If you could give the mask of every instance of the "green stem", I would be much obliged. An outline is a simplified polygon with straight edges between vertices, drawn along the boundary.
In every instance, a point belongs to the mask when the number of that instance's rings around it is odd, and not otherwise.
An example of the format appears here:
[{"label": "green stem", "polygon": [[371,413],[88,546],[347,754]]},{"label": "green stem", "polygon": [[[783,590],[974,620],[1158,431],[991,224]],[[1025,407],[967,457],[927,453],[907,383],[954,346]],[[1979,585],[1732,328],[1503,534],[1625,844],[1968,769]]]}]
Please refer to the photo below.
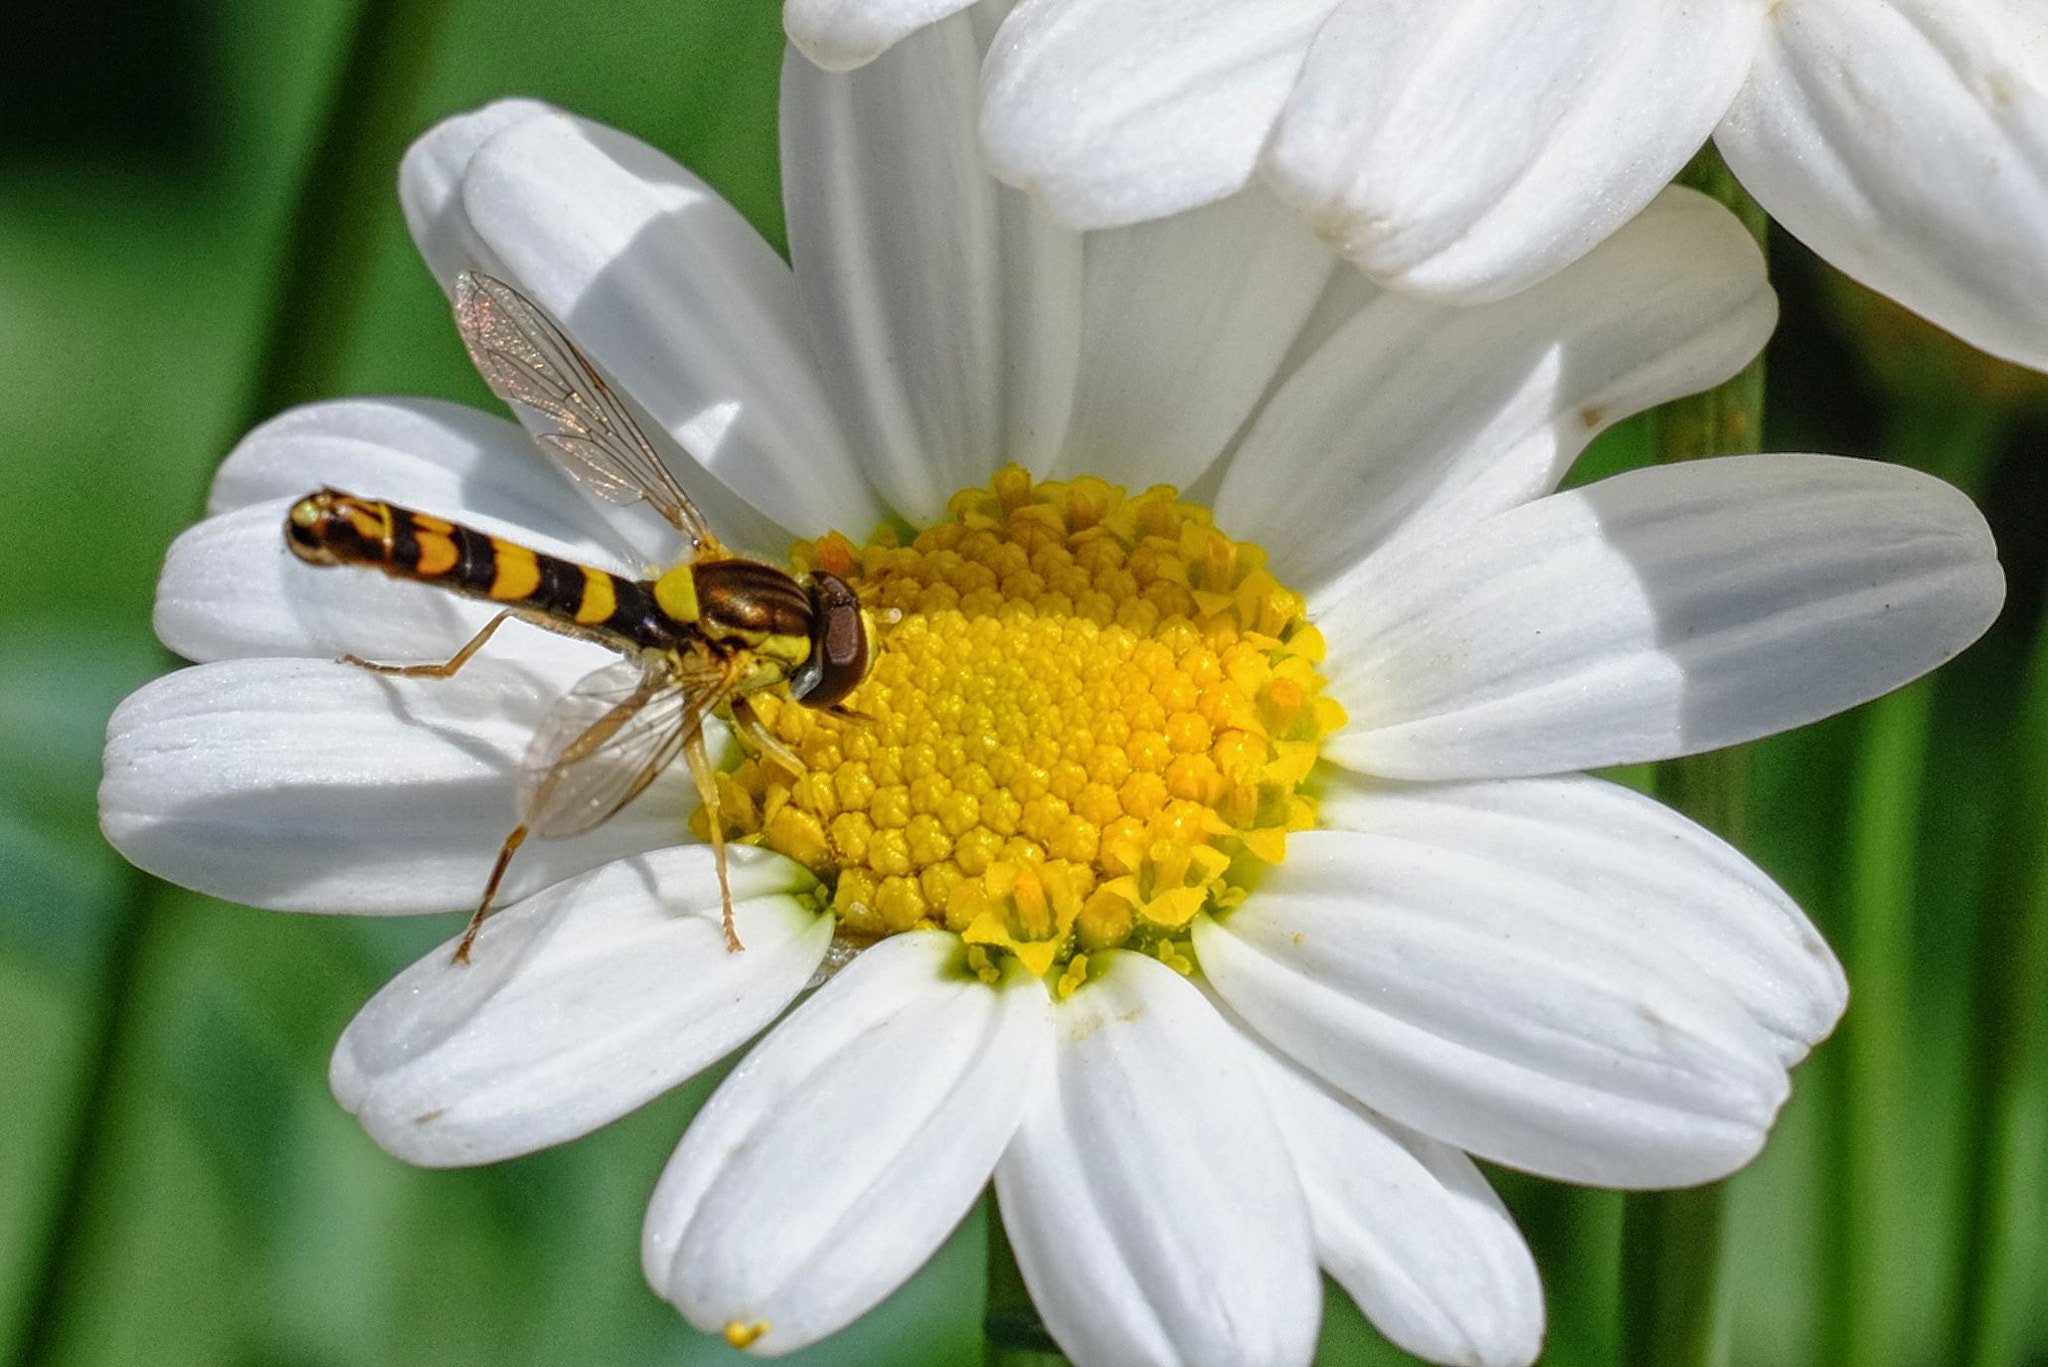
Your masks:
[{"label": "green stem", "polygon": [[[262,338],[258,373],[233,436],[263,417],[332,388],[357,314],[376,224],[388,201],[390,179],[409,134],[417,98],[451,5],[449,0],[362,0],[337,86],[328,103],[280,249],[277,291]],[[64,1171],[51,1202],[48,1227],[30,1281],[12,1360],[23,1367],[53,1361],[63,1353],[65,1332],[85,1310],[96,1198],[113,1156],[124,1081],[143,1033],[150,974],[170,932],[169,905],[177,890],[133,869],[108,939],[102,976],[80,1051],[83,1079],[74,1112]]]},{"label": "green stem", "polygon": [[[1923,681],[1873,702],[1863,713],[1848,801],[1842,904],[1834,935],[1854,990],[1854,1007],[1840,1030],[1826,1095],[1832,1116],[1823,1184],[1826,1214],[1822,1235],[1820,1361],[1840,1367],[1878,1367],[1898,1359],[1903,1348],[1895,1327],[1896,1278],[1910,1273],[1913,1239],[1898,1208],[1910,1162],[1900,1128],[1907,1109],[1901,1094],[1913,1031],[1913,922],[1918,900],[1919,827],[1935,697],[1932,681]],[[1913,406],[1891,422],[1886,442],[1891,459],[1924,467],[1969,490],[1977,485],[2002,436],[2003,422],[1985,406]]]},{"label": "green stem", "polygon": [[1821,1278],[1820,1361],[1840,1367],[1873,1367],[1891,1358],[1895,1344],[1880,1287],[1898,1236],[1894,1199],[1897,1192],[1899,1094],[1908,1055],[1912,923],[1917,879],[1917,830],[1934,694],[1925,682],[1870,703],[1863,716],[1848,800],[1842,907],[1832,935],[1854,989],[1853,1009],[1838,1033],[1826,1097],[1834,1114],[1826,1147]]},{"label": "green stem", "polygon": [[[1687,1190],[1630,1194],[1626,1201],[1622,1233],[1621,1361],[1634,1367],[1709,1367],[1719,1352],[1725,1192],[1720,1184]],[[1763,421],[1764,371],[1762,355],[1721,387],[1664,406],[1654,417],[1659,460],[1664,463],[1759,450]],[[1656,790],[1663,800],[1734,843],[1742,838],[1749,794],[1749,755],[1740,747],[1663,763],[1657,767]],[[1681,183],[1706,193],[1735,212],[1763,248],[1768,222],[1709,145],[1679,179]]]},{"label": "green stem", "polygon": [[2048,1175],[2043,1172],[2043,1150],[2048,1144],[2048,939],[2048,622],[2038,628],[2023,690],[1993,870],[1978,926],[1970,1085],[1966,1088],[1964,1206],[1952,1342],[1958,1367],[2010,1367],[2021,1360],[2022,1280],[2029,1265],[2027,1244],[2039,1236],[2040,1213],[2048,1200]]},{"label": "green stem", "polygon": [[1688,1367],[1715,1362],[1719,1350],[1725,1201],[1721,1183],[1686,1190],[1630,1194],[1624,1205],[1621,1316],[1621,1361],[1638,1367]]},{"label": "green stem", "polygon": [[[1761,450],[1765,373],[1762,354],[1735,376],[1718,387],[1674,401],[1657,410],[1655,419],[1658,460],[1663,463],[1720,455],[1749,453]],[[1710,196],[1733,212],[1763,251],[1768,252],[1768,216],[1741,187],[1710,142],[1681,175],[1676,182]]]},{"label": "green stem", "polygon": [[985,1367],[1068,1367],[1068,1360],[1048,1333],[1029,1296],[995,1202],[991,1198],[989,1221],[988,1287],[984,1315]]},{"label": "green stem", "polygon": [[115,1131],[109,1120],[120,1108],[115,1079],[128,1075],[125,1058],[137,1039],[134,1021],[144,965],[154,959],[153,943],[164,931],[158,910],[168,887],[133,869],[124,880],[126,891],[104,947],[104,966],[80,1048],[83,1083],[73,1111],[64,1169],[49,1205],[38,1258],[21,1317],[12,1360],[25,1367],[57,1358],[62,1328],[72,1320],[72,1301],[84,1292],[80,1271],[87,1260],[84,1234],[98,1175],[109,1168]]},{"label": "green stem", "polygon": [[400,157],[416,132],[418,99],[453,6],[452,0],[362,0],[340,73],[326,109],[285,231],[275,292],[242,430],[286,407],[331,394],[365,296],[375,237],[391,206],[392,184]]}]

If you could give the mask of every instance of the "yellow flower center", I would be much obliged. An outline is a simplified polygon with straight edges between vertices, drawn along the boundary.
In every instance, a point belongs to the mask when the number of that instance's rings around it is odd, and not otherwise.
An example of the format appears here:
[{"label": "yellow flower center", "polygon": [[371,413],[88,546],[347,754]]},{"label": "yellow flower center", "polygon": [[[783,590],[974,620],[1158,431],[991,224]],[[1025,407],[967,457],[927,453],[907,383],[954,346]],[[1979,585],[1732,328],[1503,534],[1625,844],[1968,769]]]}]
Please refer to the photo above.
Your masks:
[{"label": "yellow flower center", "polygon": [[1141,949],[1187,970],[1186,931],[1196,913],[1233,906],[1258,865],[1282,859],[1286,833],[1313,825],[1314,807],[1300,790],[1343,711],[1321,691],[1322,637],[1303,617],[1304,601],[1266,570],[1264,551],[1218,532],[1208,514],[1162,485],[1135,497],[1097,479],[1036,483],[1016,466],[951,500],[948,518],[906,544],[888,527],[862,548],[836,534],[795,548],[798,569],[823,568],[846,578],[876,617],[879,651],[843,717],[762,695],[755,702],[770,730],[805,766],[795,775],[769,756],[747,757],[720,782],[728,838],[763,844],[805,864],[827,882],[842,934],[871,939],[927,925],[962,934],[978,969],[993,976],[992,955],[1010,954],[1066,992],[1085,977],[1088,953],[1116,947]]}]

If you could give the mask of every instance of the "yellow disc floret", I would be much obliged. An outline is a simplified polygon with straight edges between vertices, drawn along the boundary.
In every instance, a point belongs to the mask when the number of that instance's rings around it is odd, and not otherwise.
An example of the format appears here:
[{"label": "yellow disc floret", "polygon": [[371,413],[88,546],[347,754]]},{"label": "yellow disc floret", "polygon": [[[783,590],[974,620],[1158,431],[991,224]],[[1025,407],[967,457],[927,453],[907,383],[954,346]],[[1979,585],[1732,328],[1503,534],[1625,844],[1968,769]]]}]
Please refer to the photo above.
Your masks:
[{"label": "yellow disc floret", "polygon": [[806,864],[828,882],[842,933],[868,939],[929,925],[961,933],[977,966],[994,976],[993,956],[1010,955],[1066,992],[1085,978],[1087,954],[1116,947],[1144,950],[1185,971],[1187,927],[1197,912],[1229,908],[1256,867],[1284,857],[1286,833],[1313,825],[1313,805],[1300,791],[1342,710],[1322,693],[1320,634],[1303,619],[1304,601],[1266,570],[1264,551],[1218,532],[1208,514],[1162,485],[1135,497],[1096,479],[1038,483],[1014,466],[952,500],[948,518],[905,545],[887,528],[863,548],[836,535],[796,547],[797,567],[828,569],[854,585],[879,625],[879,648],[868,677],[837,716],[762,694],[754,702],[772,732],[805,767],[793,774],[770,756],[748,757],[720,781],[721,810],[730,838],[763,844]]}]

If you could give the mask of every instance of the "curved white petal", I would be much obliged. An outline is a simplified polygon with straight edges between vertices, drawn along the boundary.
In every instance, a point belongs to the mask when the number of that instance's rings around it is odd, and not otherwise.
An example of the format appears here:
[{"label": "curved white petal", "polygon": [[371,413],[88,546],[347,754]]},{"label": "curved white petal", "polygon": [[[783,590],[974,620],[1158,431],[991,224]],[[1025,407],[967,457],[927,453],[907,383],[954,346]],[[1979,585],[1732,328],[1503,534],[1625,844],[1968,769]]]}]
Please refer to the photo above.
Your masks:
[{"label": "curved white petal", "polygon": [[[338,657],[346,653],[386,663],[436,662],[450,658],[503,606],[463,598],[443,588],[396,579],[363,566],[309,566],[286,549],[282,529],[293,498],[249,505],[208,519],[183,532],[169,548],[159,585],[154,618],[157,635],[173,650],[192,660],[272,656]],[[608,658],[602,650],[524,624],[508,622],[485,647],[497,658],[545,661],[559,674],[594,668]],[[567,543],[495,517],[463,516],[467,524],[547,553],[619,571],[622,567],[587,543]]]},{"label": "curved white petal", "polygon": [[783,21],[788,39],[808,60],[827,71],[843,72],[865,65],[920,27],[930,24],[971,5],[975,0],[784,0]]},{"label": "curved white petal", "polygon": [[[137,866],[183,886],[270,909],[365,914],[408,914],[474,907],[502,841],[515,824],[514,789],[518,767],[547,709],[575,681],[576,673],[483,657],[448,679],[394,679],[329,661],[239,660],[195,666],[159,679],[130,696],[110,719],[100,800],[101,826],[109,841]],[[684,841],[695,793],[684,767],[677,764],[615,818],[581,837],[528,842],[511,864],[503,895],[507,901],[613,859]]]},{"label": "curved white petal", "polygon": [[1220,526],[1266,544],[1282,580],[1310,595],[1390,542],[1443,533],[1548,493],[1594,436],[1623,417],[1728,379],[1757,353],[1775,325],[1777,310],[1760,251],[1734,216],[1702,195],[1674,188],[1587,257],[1552,279],[1497,304],[1462,308],[1382,293],[1342,325],[1261,410],[1232,460],[1214,505]]},{"label": "curved white petal", "polygon": [[774,523],[816,534],[840,524],[866,530],[881,509],[847,453],[812,359],[791,271],[737,212],[699,179],[647,145],[613,130],[561,115],[515,122],[475,151],[462,181],[463,204],[473,229],[511,281],[548,310],[607,377],[716,480],[683,479],[723,538],[776,552]]},{"label": "curved white petal", "polygon": [[1977,509],[1953,487],[1904,467],[1828,456],[1770,455],[1703,460],[1632,472],[1502,513],[1459,536],[1349,576],[1311,609],[1332,645],[1326,671],[1351,723],[1327,742],[1324,756],[1363,773],[1429,779],[1552,773],[1696,753],[1803,725],[1884,693],[1939,665],[1975,640],[1997,614],[2005,588],[1990,533]]},{"label": "curved white petal", "polygon": [[751,1052],[700,1111],[657,1186],[643,1235],[643,1261],[650,1283],[701,1329],[766,1326],[753,1346],[768,1355],[796,1350],[844,1327],[903,1282],[933,1253],[976,1200],[1035,1092],[1051,1051],[1051,1008],[1045,985],[1020,970],[994,989],[968,971],[958,937],[936,931],[895,936],[867,950]]},{"label": "curved white petal", "polygon": [[1316,30],[1339,0],[1022,0],[987,54],[982,134],[995,174],[1035,195],[1063,220],[1083,229],[1116,226],[1152,219],[1222,198],[1244,188]]},{"label": "curved white petal", "polygon": [[1349,323],[1384,293],[1362,274],[1353,270],[1335,269],[1330,272],[1316,301],[1276,372],[1265,399],[1258,406],[1260,410]]},{"label": "curved white petal", "polygon": [[824,73],[794,54],[784,61],[781,114],[784,182],[793,260],[822,366],[856,456],[894,509],[918,522],[940,519],[953,492],[979,484],[1010,459],[1043,469],[1057,445],[1072,397],[1080,329],[1081,247],[1078,235],[1047,220],[1024,197],[992,180],[983,168],[973,126],[980,54],[991,14],[957,16],[914,36],[867,70],[843,75]]},{"label": "curved white petal", "polygon": [[612,556],[617,538],[604,515],[572,495],[566,480],[519,425],[467,406],[427,399],[355,398],[319,402],[288,410],[251,429],[223,460],[209,492],[208,513],[217,514],[273,499],[302,496],[326,484],[455,519],[493,518],[575,545],[578,555]]},{"label": "curved white petal", "polygon": [[1524,895],[1571,907],[1664,958],[1668,972],[1696,972],[1712,982],[1774,1038],[1780,1061],[1790,1067],[1833,1029],[1847,1004],[1848,986],[1839,962],[1798,906],[1747,858],[1706,829],[1660,803],[1622,786],[1584,775],[1420,785],[1363,779],[1334,772],[1317,810],[1323,826],[1406,842],[1438,859],[1472,864]]},{"label": "curved white petal", "polygon": [[1317,34],[1263,160],[1264,177],[1335,246],[1383,284],[1464,303],[1499,298],[1536,282],[1575,260],[1647,205],[1700,146],[1729,105],[1758,43],[1762,0],[1580,0],[1551,6],[1518,0],[1346,0]]},{"label": "curved white petal", "polygon": [[1540,1354],[1546,1319],[1537,1265],[1511,1216],[1471,1161],[1461,1152],[1395,1125],[1334,1091],[1281,1058],[1261,1048],[1257,1072],[1288,1146],[1308,1202],[1319,1261],[1380,1331],[1399,1347],[1429,1361],[1471,1367],[1525,1367]]},{"label": "curved white petal", "polygon": [[475,232],[462,205],[461,182],[475,153],[497,132],[530,119],[559,113],[553,106],[527,98],[506,98],[437,123],[410,146],[400,162],[399,199],[410,234],[430,270],[445,287],[464,269],[495,269],[497,264]]},{"label": "curved white petal", "polygon": [[579,1137],[635,1109],[706,1067],[766,1027],[807,983],[831,939],[832,921],[805,902],[816,882],[795,863],[761,850],[734,848],[730,868],[736,925],[746,949],[727,951],[717,876],[710,849],[695,845],[617,861],[498,910],[482,927],[467,963],[453,962],[451,940],[402,972],[366,1004],[340,1037],[329,1070],[333,1093],[384,1149],[417,1165],[458,1166],[497,1161]]},{"label": "curved white petal", "polygon": [[1774,218],[1836,267],[1988,352],[2048,371],[2048,16],[2034,0],[1801,0],[1773,8],[1755,69],[1715,136],[1731,167]]},{"label": "curved white petal", "polygon": [[1334,1085],[1400,1123],[1484,1157],[1560,1179],[1624,1188],[1691,1184],[1721,1177],[1754,1157],[1789,1090],[1777,1043],[1705,975],[1684,969],[1663,945],[1645,943],[1558,888],[1485,861],[1391,837],[1315,830],[1292,837],[1286,863],[1269,871],[1251,899],[1224,921],[1198,920],[1194,938],[1204,974],[1231,1007],[1268,1040]]},{"label": "curved white petal", "polygon": [[1105,975],[1082,986],[1058,1009],[1055,1068],[1049,1085],[1039,1089],[995,1175],[1002,1216],[1034,1304],[1054,1338],[1078,1367],[1306,1365],[1314,1349],[1321,1305],[1305,1208],[1286,1148],[1258,1089],[1244,1044],[1196,989],[1157,960],[1115,951]]},{"label": "curved white petal", "polygon": [[1222,202],[1157,223],[1091,234],[1085,239],[1085,293],[1077,393],[1057,470],[1062,474],[1094,474],[1137,491],[1156,481],[1186,487],[1220,455],[1260,398],[1319,300],[1336,263],[1327,250],[1269,195],[1255,188]]}]

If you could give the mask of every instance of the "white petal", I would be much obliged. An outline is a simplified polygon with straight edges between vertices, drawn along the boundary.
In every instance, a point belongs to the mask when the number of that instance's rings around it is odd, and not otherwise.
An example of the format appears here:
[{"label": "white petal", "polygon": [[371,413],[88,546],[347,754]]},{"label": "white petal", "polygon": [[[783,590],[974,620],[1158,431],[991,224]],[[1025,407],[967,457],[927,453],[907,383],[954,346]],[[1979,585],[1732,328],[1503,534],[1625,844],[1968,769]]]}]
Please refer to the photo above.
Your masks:
[{"label": "white petal", "polygon": [[1566,266],[1642,209],[1696,151],[1729,105],[1758,42],[1761,0],[1583,0],[1547,5],[1518,0],[1346,0],[1317,35],[1265,156],[1264,175],[1326,238],[1383,284],[1465,302],[1503,297]]},{"label": "white petal", "polygon": [[[1253,406],[1253,414],[1226,446],[1223,456],[1211,465],[1198,479],[1183,487],[1184,496],[1211,509],[1217,508],[1218,494],[1229,471],[1235,466],[1237,453],[1258,425],[1259,416],[1335,335],[1383,293],[1360,273],[1340,267],[1330,271],[1318,296],[1281,359],[1259,400]],[[1242,531],[1224,522],[1225,531]]]},{"label": "white petal", "polygon": [[1554,278],[1500,303],[1464,309],[1383,293],[1345,323],[1260,412],[1231,463],[1214,506],[1221,526],[1267,544],[1282,580],[1310,595],[1392,539],[1436,535],[1549,493],[1593,436],[1624,417],[1725,380],[1757,354],[1776,322],[1777,308],[1757,245],[1733,215],[1703,196],[1675,188],[1582,261]]},{"label": "white petal", "polygon": [[497,1161],[579,1137],[635,1109],[706,1067],[767,1026],[808,981],[831,939],[832,923],[801,900],[816,884],[798,865],[762,850],[734,848],[730,871],[736,925],[746,949],[726,950],[716,872],[710,850],[699,845],[615,862],[498,911],[484,924],[467,963],[453,962],[451,940],[391,980],[355,1017],[337,1043],[329,1074],[335,1096],[386,1150],[417,1165],[458,1166]]},{"label": "white petal", "polygon": [[1337,269],[1331,271],[1325,281],[1323,289],[1277,370],[1266,400],[1259,405],[1261,409],[1351,321],[1383,293],[1360,273],[1352,270]]},{"label": "white petal", "polygon": [[1335,263],[1329,253],[1272,197],[1255,188],[1229,200],[1161,222],[1088,235],[1079,388],[1058,469],[1062,474],[1095,474],[1136,491],[1158,481],[1185,487],[1215,460],[1251,412],[1322,295]]},{"label": "white petal", "polygon": [[1080,327],[1081,249],[1079,236],[1046,220],[1023,196],[994,182],[982,167],[972,123],[985,13],[956,17],[915,36],[867,70],[847,75],[826,74],[793,54],[784,63],[781,132],[792,256],[827,378],[858,456],[892,507],[916,521],[937,519],[954,491],[980,484],[1009,459],[1043,467],[1057,444],[1072,394]]},{"label": "white petal", "polygon": [[1333,1091],[1280,1057],[1261,1050],[1258,1074],[1284,1135],[1308,1201],[1319,1261],[1381,1332],[1402,1349],[1430,1361],[1482,1367],[1520,1367],[1534,1361],[1542,1347],[1545,1313],[1537,1267],[1513,1219],[1466,1155],[1389,1122]]},{"label": "white petal", "polygon": [[865,952],[747,1056],[699,1113],[656,1189],[643,1237],[643,1260],[650,1283],[707,1332],[766,1324],[756,1349],[771,1356],[803,1347],[847,1325],[908,1278],[933,1253],[979,1197],[1051,1054],[1051,1009],[1045,986],[1020,971],[994,990],[967,970],[959,938],[936,931],[892,937]]},{"label": "white petal", "polygon": [[222,462],[209,495],[208,513],[220,513],[273,499],[302,496],[325,484],[452,518],[494,518],[577,545],[578,554],[607,555],[616,538],[604,517],[574,496],[564,478],[519,425],[466,406],[425,399],[358,398],[319,402],[285,411],[249,431]]},{"label": "white petal", "polygon": [[[293,499],[278,499],[209,518],[180,534],[168,551],[159,586],[154,620],[158,636],[177,653],[194,660],[271,656],[338,657],[346,652],[380,662],[437,662],[451,657],[503,606],[465,599],[443,588],[400,580],[361,566],[311,566],[286,550],[282,528]],[[494,658],[551,661],[559,674],[595,668],[608,657],[600,649],[522,624],[505,625],[486,647]],[[465,516],[463,521],[483,531],[510,538],[545,553],[619,570],[589,544],[564,543],[495,517]]]},{"label": "white petal", "polygon": [[865,65],[918,28],[937,21],[971,4],[974,0],[784,0],[784,28],[791,42],[813,63],[830,72],[846,71]]},{"label": "white petal", "polygon": [[1733,170],[1776,220],[1841,270],[1991,353],[2040,369],[2048,369],[2048,27],[2036,0],[1802,0],[1773,7],[1761,56],[1715,138]]},{"label": "white petal", "polygon": [[1078,227],[1101,228],[1156,218],[1228,196],[1246,185],[1276,115],[1292,88],[1312,36],[1337,0],[1022,0],[987,54],[982,134],[996,175],[1038,196],[1057,216]]},{"label": "white petal", "polygon": [[1989,531],[1975,507],[1950,485],[1902,467],[1824,455],[1726,457],[1636,471],[1508,511],[1458,536],[1344,579],[1313,610],[1332,645],[1327,671],[1352,723],[1327,743],[1325,756],[1358,771],[1400,778],[1450,778],[1552,773],[1696,753],[1803,725],[1884,693],[1936,667],[1973,641],[1996,615],[2005,589]]},{"label": "white petal", "polygon": [[[132,863],[182,886],[273,910],[404,915],[475,906],[498,849],[513,825],[516,771],[546,710],[576,676],[481,656],[450,679],[394,679],[325,661],[237,660],[180,670],[132,694],[111,717],[100,801],[102,831]],[[695,790],[679,764],[611,821],[580,837],[529,842],[511,864],[503,895],[507,901],[609,860],[684,841]]]},{"label": "white petal", "polygon": [[995,1176],[1002,1215],[1033,1301],[1051,1334],[1078,1367],[1146,1367],[1150,1364],[1229,1367],[1309,1363],[1321,1308],[1304,1203],[1283,1142],[1260,1093],[1243,1043],[1192,986],[1158,961],[1117,951],[1106,974],[1081,987],[1059,1010],[1055,1072],[1038,1092]]},{"label": "white petal", "polygon": [[1695,972],[1711,980],[1776,1041],[1779,1060],[1789,1067],[1832,1030],[1846,1006],[1848,988],[1841,966],[1804,913],[1760,869],[1714,834],[1654,800],[1617,784],[1585,776],[1480,781],[1460,784],[1403,784],[1334,774],[1317,808],[1322,825],[1406,842],[1441,859],[1485,866],[1504,885],[1566,905],[1635,941],[1644,952],[1662,952],[1669,972]]},{"label": "white petal", "polygon": [[472,157],[461,189],[469,221],[510,280],[552,313],[579,347],[685,451],[740,498],[725,497],[713,482],[681,476],[721,535],[743,545],[775,534],[746,508],[810,534],[843,524],[866,531],[880,509],[848,456],[813,362],[790,270],[740,215],[703,182],[648,145],[610,129],[564,116],[519,122],[491,139]]},{"label": "white petal", "polygon": [[461,201],[461,182],[475,153],[495,134],[518,123],[559,112],[543,102],[522,98],[507,98],[439,122],[410,146],[400,164],[399,195],[406,222],[418,250],[436,277],[446,284],[460,271],[475,268],[492,269],[495,264],[469,222]]},{"label": "white petal", "polygon": [[1193,936],[1203,971],[1229,1005],[1268,1040],[1338,1087],[1390,1118],[1480,1156],[1560,1179],[1624,1188],[1691,1184],[1721,1177],[1754,1157],[1789,1090],[1776,1043],[1706,976],[1674,965],[1667,946],[1639,943],[1625,927],[1589,913],[1566,889],[1521,879],[1510,869],[1399,839],[1332,830],[1293,836],[1285,864],[1269,871],[1252,898],[1223,922],[1200,920]]}]

